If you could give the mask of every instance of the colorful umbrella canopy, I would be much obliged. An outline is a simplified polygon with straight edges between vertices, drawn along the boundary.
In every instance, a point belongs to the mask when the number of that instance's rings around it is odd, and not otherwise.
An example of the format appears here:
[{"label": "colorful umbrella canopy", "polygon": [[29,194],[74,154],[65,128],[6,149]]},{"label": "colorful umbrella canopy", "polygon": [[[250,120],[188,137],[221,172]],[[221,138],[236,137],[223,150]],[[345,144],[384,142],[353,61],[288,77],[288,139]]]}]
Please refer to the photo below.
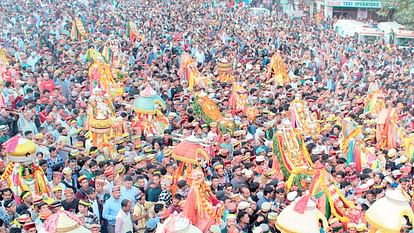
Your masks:
[{"label": "colorful umbrella canopy", "polygon": [[65,211],[60,211],[50,216],[43,224],[43,228],[45,229],[39,232],[50,233],[76,233],[86,233],[91,232],[82,226],[82,221],[73,214],[69,212]]},{"label": "colorful umbrella canopy", "polygon": [[409,204],[410,197],[405,191],[397,189],[398,190],[388,190],[383,198],[379,199],[373,203],[367,211],[366,210],[365,218],[370,225],[377,230],[381,232],[398,233],[403,226],[403,220],[405,215],[412,222],[414,219],[414,214]]},{"label": "colorful umbrella canopy", "polygon": [[204,148],[196,138],[192,136],[186,138],[181,142],[175,146],[172,152],[172,157],[177,160],[194,164],[198,164],[200,159],[207,161],[209,160],[209,158],[208,154]]},{"label": "colorful umbrella canopy", "polygon": [[8,157],[8,161],[10,162],[29,163],[33,162],[35,158],[36,148],[36,144],[33,142],[24,138],[19,136],[15,136],[10,139],[3,144],[4,147]]},{"label": "colorful umbrella canopy", "polygon": [[[307,204],[306,202],[300,203],[302,199],[307,197],[302,197],[301,199],[293,202],[280,213],[277,219],[276,226],[283,232],[293,232],[302,233],[306,232],[309,233],[320,233],[319,221],[322,221],[324,228],[326,229],[328,225],[327,221],[325,217],[316,207],[316,203],[312,200],[308,200]],[[296,210],[298,203],[305,205],[299,208],[304,208],[302,213]]]},{"label": "colorful umbrella canopy", "polygon": [[203,232],[193,225],[191,225],[189,219],[183,216],[176,213],[174,213],[168,217],[164,222],[164,223],[159,225],[157,229],[156,233],[166,233],[170,232],[189,233],[199,233]]},{"label": "colorful umbrella canopy", "polygon": [[159,96],[156,93],[151,86],[148,85],[141,93],[139,97],[135,99],[133,106],[133,108],[136,113],[149,114],[155,114],[158,110],[157,106],[160,106],[164,111],[166,108],[166,104],[164,100]]}]

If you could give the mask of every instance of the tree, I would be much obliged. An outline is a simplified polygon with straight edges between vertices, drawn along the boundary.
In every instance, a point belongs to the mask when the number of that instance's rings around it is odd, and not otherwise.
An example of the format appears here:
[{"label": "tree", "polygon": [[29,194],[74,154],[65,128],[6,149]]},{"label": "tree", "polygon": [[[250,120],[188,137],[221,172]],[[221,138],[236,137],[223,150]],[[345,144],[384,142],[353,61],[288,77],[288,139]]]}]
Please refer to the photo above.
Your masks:
[{"label": "tree", "polygon": [[379,15],[387,18],[387,20],[393,20],[404,25],[410,26],[414,26],[414,1],[412,0],[382,0],[382,8],[380,12],[379,11]]}]

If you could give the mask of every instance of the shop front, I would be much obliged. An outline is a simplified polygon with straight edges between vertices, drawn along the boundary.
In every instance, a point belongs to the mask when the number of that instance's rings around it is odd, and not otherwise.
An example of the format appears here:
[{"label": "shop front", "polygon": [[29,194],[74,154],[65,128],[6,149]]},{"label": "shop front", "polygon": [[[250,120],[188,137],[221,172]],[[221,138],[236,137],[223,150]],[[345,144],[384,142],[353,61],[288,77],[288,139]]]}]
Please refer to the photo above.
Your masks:
[{"label": "shop front", "polygon": [[377,0],[370,1],[338,0],[327,0],[323,1],[317,1],[316,4],[317,11],[323,12],[325,18],[332,17],[336,16],[337,18],[350,19],[356,19],[360,20],[367,19],[374,19],[374,20],[378,17],[377,12],[381,7],[381,1]]}]

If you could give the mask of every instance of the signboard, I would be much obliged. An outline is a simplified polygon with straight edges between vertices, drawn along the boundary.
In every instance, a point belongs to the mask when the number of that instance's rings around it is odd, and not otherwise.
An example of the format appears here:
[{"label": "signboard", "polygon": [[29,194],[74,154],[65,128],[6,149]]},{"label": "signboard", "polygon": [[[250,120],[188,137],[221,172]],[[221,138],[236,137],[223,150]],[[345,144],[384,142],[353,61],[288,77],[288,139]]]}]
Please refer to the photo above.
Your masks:
[{"label": "signboard", "polygon": [[336,0],[327,0],[326,3],[327,6],[340,7],[360,8],[381,8],[382,6],[380,1],[354,1],[350,0],[346,1]]}]

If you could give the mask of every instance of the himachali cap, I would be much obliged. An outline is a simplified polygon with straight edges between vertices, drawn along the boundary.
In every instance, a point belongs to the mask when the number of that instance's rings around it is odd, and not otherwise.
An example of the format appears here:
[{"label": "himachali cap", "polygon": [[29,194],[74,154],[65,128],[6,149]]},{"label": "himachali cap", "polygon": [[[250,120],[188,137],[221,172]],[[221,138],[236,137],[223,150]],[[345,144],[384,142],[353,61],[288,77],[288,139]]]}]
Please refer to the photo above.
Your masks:
[{"label": "himachali cap", "polygon": [[81,200],[80,199],[79,204],[83,206],[88,207],[92,206],[92,205],[89,201],[85,200]]},{"label": "himachali cap", "polygon": [[29,191],[23,191],[20,196],[21,199],[24,200],[31,195],[31,192]]},{"label": "himachali cap", "polygon": [[29,222],[23,225],[23,229],[26,231],[28,231],[32,229],[36,229],[36,224],[33,222]]},{"label": "himachali cap", "polygon": [[68,167],[65,167],[62,171],[62,173],[68,175],[72,174],[72,169]]},{"label": "himachali cap", "polygon": [[209,230],[211,233],[221,233],[221,230],[219,225],[212,225]]},{"label": "himachali cap", "polygon": [[62,206],[61,202],[56,200],[52,202],[51,202],[49,206],[52,208],[58,208]]},{"label": "himachali cap", "polygon": [[136,201],[140,200],[144,195],[145,197],[145,193],[141,192],[143,191],[138,191],[138,193],[135,197]]},{"label": "himachali cap", "polygon": [[214,169],[217,170],[219,169],[223,169],[223,165],[219,162],[216,162],[214,165]]},{"label": "himachali cap", "polygon": [[82,141],[78,141],[75,143],[75,147],[78,148],[83,148],[83,142]]},{"label": "himachali cap", "polygon": [[7,125],[0,125],[0,131],[4,131],[9,128]]},{"label": "himachali cap", "polygon": [[226,220],[231,219],[235,219],[233,220],[237,219],[237,215],[233,214],[227,214],[226,216]]},{"label": "himachali cap", "polygon": [[62,191],[62,187],[58,185],[54,187],[53,187],[51,191],[53,192]]},{"label": "himachali cap", "polygon": [[121,187],[119,186],[113,186],[112,191],[113,192],[122,190],[121,189]]},{"label": "himachali cap", "polygon": [[270,212],[267,217],[268,217],[269,220],[276,220],[278,216],[279,215],[275,212]]},{"label": "himachali cap", "polygon": [[60,172],[56,172],[58,171],[52,173],[54,174],[51,176],[56,177],[61,177],[64,175]]},{"label": "himachali cap", "polygon": [[64,192],[64,194],[73,194],[74,192],[72,188],[66,188]]},{"label": "himachali cap", "polygon": [[43,201],[42,197],[37,195],[34,195],[33,198],[33,204],[36,205],[41,204]]},{"label": "himachali cap", "polygon": [[348,223],[347,226],[348,229],[352,228],[356,229],[357,227],[358,226],[354,223]]},{"label": "himachali cap", "polygon": [[14,200],[7,200],[6,202],[5,200],[4,206],[5,208],[9,208],[16,204]]},{"label": "himachali cap", "polygon": [[52,214],[51,210],[47,209],[43,210],[39,213],[39,218],[43,220],[49,219],[47,218],[52,215]]},{"label": "himachali cap", "polygon": [[104,172],[104,175],[108,177],[109,176],[113,176],[114,174],[114,168],[111,166],[110,166],[106,168]]},{"label": "himachali cap", "polygon": [[91,227],[91,229],[99,229],[102,227],[98,224],[92,224]]},{"label": "himachali cap", "polygon": [[125,141],[126,140],[122,137],[116,139],[116,144],[119,144],[117,145],[124,143]]},{"label": "himachali cap", "polygon": [[75,149],[74,149],[70,151],[70,156],[75,157],[79,155],[80,155],[80,154],[79,150]]},{"label": "himachali cap", "polygon": [[356,228],[357,232],[365,232],[367,228],[366,224],[362,223],[358,223],[360,224],[357,224]]},{"label": "himachali cap", "polygon": [[95,189],[92,187],[88,187],[87,191],[85,192],[89,195],[95,192]]},{"label": "himachali cap", "polygon": [[95,180],[95,184],[105,184],[105,180],[103,179],[98,178]]},{"label": "himachali cap", "polygon": [[89,152],[90,155],[93,155],[97,153],[98,152],[98,148],[94,147],[95,148],[91,148]]},{"label": "himachali cap", "polygon": [[125,153],[126,149],[124,146],[118,146],[117,148],[117,152],[120,153]]},{"label": "himachali cap", "polygon": [[166,146],[163,150],[163,153],[164,157],[169,157],[172,153],[172,149],[167,147]]},{"label": "himachali cap", "polygon": [[265,157],[263,156],[257,156],[256,158],[256,162],[263,162],[265,159]]},{"label": "himachali cap", "polygon": [[83,180],[87,180],[87,177],[84,175],[80,175],[82,176],[78,177],[78,181],[80,184]]},{"label": "himachali cap", "polygon": [[269,177],[275,174],[276,174],[276,170],[274,169],[269,169],[264,175]]},{"label": "himachali cap", "polygon": [[263,202],[261,206],[261,210],[264,212],[269,212],[271,208],[271,205],[273,205],[269,202]]},{"label": "himachali cap", "polygon": [[138,163],[144,160],[144,156],[136,156],[135,158],[135,162]]},{"label": "himachali cap", "polygon": [[282,181],[278,183],[276,189],[283,189],[285,187],[285,183],[286,182]]},{"label": "himachali cap", "polygon": [[249,206],[251,206],[249,202],[243,201],[241,201],[238,205],[238,207],[237,205],[238,210],[244,210],[246,209],[251,207]]},{"label": "himachali cap", "polygon": [[387,156],[390,158],[392,158],[396,156],[397,155],[397,151],[393,148],[392,148],[388,151]]},{"label": "himachali cap", "polygon": [[26,214],[22,214],[24,215],[20,215],[17,220],[18,220],[19,223],[24,223],[29,221],[30,219],[30,215]]}]

